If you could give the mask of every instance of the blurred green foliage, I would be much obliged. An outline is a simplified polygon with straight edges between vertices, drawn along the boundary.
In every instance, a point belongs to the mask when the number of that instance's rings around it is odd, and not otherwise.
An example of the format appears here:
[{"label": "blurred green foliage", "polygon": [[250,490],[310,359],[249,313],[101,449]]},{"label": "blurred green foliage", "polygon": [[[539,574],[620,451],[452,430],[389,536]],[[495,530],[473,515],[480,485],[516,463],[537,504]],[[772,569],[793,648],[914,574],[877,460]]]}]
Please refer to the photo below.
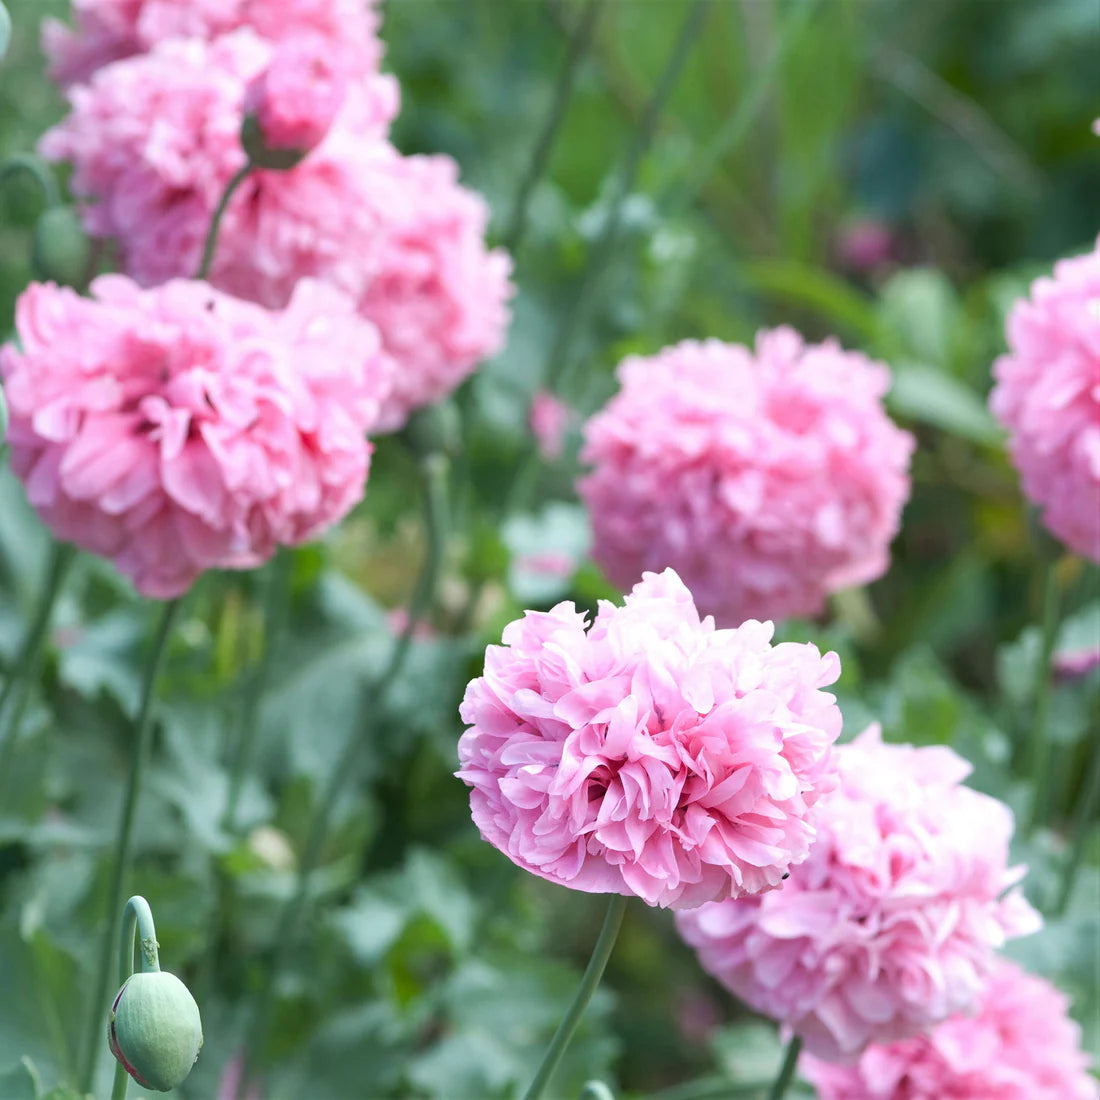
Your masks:
[{"label": "blurred green foliage", "polygon": [[[366,502],[325,544],[294,552],[288,630],[266,641],[257,576],[208,576],[196,589],[172,645],[154,769],[139,810],[139,882],[155,906],[164,959],[187,977],[203,1008],[208,1044],[182,1096],[206,1100],[244,1036],[249,998],[262,985],[279,905],[289,894],[323,773],[350,731],[366,739],[310,897],[310,927],[279,980],[264,1100],[384,1097],[488,1100],[516,1095],[558,1020],[596,933],[603,904],[522,875],[477,837],[454,769],[460,692],[504,624],[527,607],[615,596],[585,557],[586,523],[572,492],[580,421],[612,392],[615,362],[689,336],[747,340],[760,325],[791,322],[812,338],[834,333],[894,366],[890,411],[919,437],[912,495],[889,575],[864,593],[844,593],[821,622],[785,624],[782,634],[839,650],[847,734],[876,719],[891,739],[950,744],[974,762],[974,784],[1025,811],[1030,791],[1024,768],[1036,673],[1042,561],[1058,557],[1032,526],[985,400],[1008,306],[1056,257],[1089,247],[1099,229],[1100,143],[1092,134],[1098,36],[1095,1],[721,0],[687,62],[624,204],[614,252],[595,255],[617,198],[618,172],[688,7],[682,0],[606,4],[554,143],[515,264],[515,318],[507,349],[457,395],[466,423],[434,635],[414,641],[409,667],[379,711],[364,688],[384,664],[392,636],[387,610],[407,605],[423,549],[415,461],[400,440],[380,441]],[[104,564],[83,557],[58,609],[42,684],[0,787],[0,1063],[2,1097],[38,1096],[72,1072],[87,996],[149,611]],[[492,204],[496,236],[505,232],[582,5],[572,0],[387,0],[387,65],[401,80],[404,105],[394,139],[405,152],[449,151]],[[557,1081],[561,1097],[598,1075],[629,1097],[655,1093],[699,1076],[749,1088],[769,1079],[780,1057],[775,1037],[703,976],[664,913],[631,908],[605,984]],[[1053,909],[1070,851],[1069,831],[1096,748],[1100,673],[1057,685],[1051,715],[1056,754],[1053,826],[1019,842],[1034,900]],[[1078,1016],[1095,1021],[1100,838],[1095,820],[1084,822],[1083,866],[1064,912],[1014,952],[1075,996]],[[63,109],[35,49],[38,19],[65,10],[61,0],[10,0],[14,38],[0,69],[0,158],[27,150]],[[0,476],[0,656],[8,667],[39,584],[48,542],[7,469]],[[527,409],[555,354],[575,420],[561,461],[537,467],[518,490],[510,474],[528,453]],[[246,689],[266,644],[275,669],[260,711],[261,745],[240,802],[239,828],[225,825],[229,765]],[[38,199],[6,187],[0,214],[0,332],[26,279]],[[1098,572],[1068,558],[1056,563],[1065,616],[1060,652],[1100,643]],[[860,266],[849,255],[851,233],[870,223],[886,236],[886,256]],[[548,549],[574,563],[572,576],[548,576],[531,559]],[[588,293],[578,294],[594,259],[604,265]]]}]

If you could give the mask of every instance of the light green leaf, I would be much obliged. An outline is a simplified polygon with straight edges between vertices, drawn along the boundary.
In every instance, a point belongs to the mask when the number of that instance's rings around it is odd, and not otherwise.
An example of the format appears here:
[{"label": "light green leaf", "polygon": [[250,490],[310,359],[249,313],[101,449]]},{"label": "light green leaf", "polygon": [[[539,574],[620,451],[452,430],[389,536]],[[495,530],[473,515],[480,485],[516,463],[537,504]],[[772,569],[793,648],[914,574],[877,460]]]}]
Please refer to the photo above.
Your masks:
[{"label": "light green leaf", "polygon": [[926,363],[904,362],[895,366],[893,386],[886,402],[895,414],[922,422],[982,445],[996,445],[1002,440],[1002,433],[982,399],[964,383],[943,371]]}]

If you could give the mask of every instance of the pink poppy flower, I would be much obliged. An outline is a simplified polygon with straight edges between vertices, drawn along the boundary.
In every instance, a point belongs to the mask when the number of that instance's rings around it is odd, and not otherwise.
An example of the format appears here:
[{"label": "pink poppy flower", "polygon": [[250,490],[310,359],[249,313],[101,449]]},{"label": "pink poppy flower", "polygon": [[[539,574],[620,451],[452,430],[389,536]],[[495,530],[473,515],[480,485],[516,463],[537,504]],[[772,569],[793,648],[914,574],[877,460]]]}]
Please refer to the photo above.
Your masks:
[{"label": "pink poppy flower", "polygon": [[678,918],[679,931],[696,950],[705,969],[747,1004],[801,1035],[809,1052],[830,1060],[853,1059],[869,1042],[886,1042],[916,1034],[955,1014],[975,1008],[994,968],[995,952],[1008,938],[1037,930],[1041,920],[1015,886],[1024,870],[1006,867],[1013,815],[1003,803],[960,785],[971,767],[949,748],[883,744],[874,725],[853,742],[836,749],[841,786],[819,805],[813,819],[819,836],[807,859],[780,889],[764,896],[707,906]]},{"label": "pink poppy flower", "polygon": [[770,644],[772,624],[749,622],[734,630],[716,630],[712,618],[700,619],[690,593],[673,570],[644,576],[620,608],[604,601],[587,631],[585,616],[566,601],[546,613],[530,612],[504,629],[503,645],[487,649],[484,675],[470,682],[460,712],[469,727],[459,742],[460,778],[470,786],[472,814],[484,838],[531,873],[581,891],[637,895],[651,905],[685,908],[778,886],[790,867],[805,859],[815,837],[809,809],[835,781],[830,749],[842,722],[833,696],[821,689],[839,676],[839,659],[808,644]]},{"label": "pink poppy flower", "polygon": [[104,276],[92,283],[90,300],[50,284],[32,284],[18,299],[16,325],[19,342],[0,349],[0,368],[11,413],[11,462],[37,512],[58,538],[110,559],[143,595],[164,599],[182,594],[205,568],[250,569],[272,556],[278,544],[293,545],[311,539],[342,518],[363,495],[371,449],[364,436],[375,420],[387,383],[379,358],[377,333],[338,292],[319,283],[303,282],[285,311],[277,314],[227,296],[200,282],[180,280],[146,292],[123,276]]},{"label": "pink poppy flower", "polygon": [[831,341],[809,346],[790,328],[760,332],[755,351],[713,340],[682,342],[650,358],[628,357],[618,368],[621,390],[587,425],[581,459],[593,467],[577,486],[592,519],[595,558],[615,584],[626,585],[643,570],[672,566],[692,589],[701,610],[728,626],[749,618],[781,618],[818,613],[830,591],[873,581],[889,567],[889,546],[909,491],[908,467],[914,441],[887,417],[880,402],[889,385],[888,369]]},{"label": "pink poppy flower", "polygon": [[1081,1029],[1068,1015],[1068,1000],[1044,979],[1028,974],[1006,961],[999,961],[974,1015],[956,1015],[920,1036],[890,1044],[869,1046],[853,1065],[834,1065],[804,1054],[800,1069],[816,1088],[820,1100],[1098,1100],[1100,1085],[1088,1072],[1090,1060],[1081,1048]]},{"label": "pink poppy flower", "polygon": [[1032,284],[1030,296],[1015,303],[1007,322],[1008,353],[997,360],[993,368],[996,384],[990,396],[990,409],[1008,430],[1010,455],[1021,477],[1023,493],[1040,508],[1044,525],[1074,552],[1100,563],[1100,242],[1092,252],[1055,264],[1052,277],[1042,277]]}]

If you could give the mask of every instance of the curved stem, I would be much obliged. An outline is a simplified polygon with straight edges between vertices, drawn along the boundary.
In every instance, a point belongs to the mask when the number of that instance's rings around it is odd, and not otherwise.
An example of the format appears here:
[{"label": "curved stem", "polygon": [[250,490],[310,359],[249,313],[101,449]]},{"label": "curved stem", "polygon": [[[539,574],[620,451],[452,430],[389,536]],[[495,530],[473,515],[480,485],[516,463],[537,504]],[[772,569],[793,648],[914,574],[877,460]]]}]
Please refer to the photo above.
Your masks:
[{"label": "curved stem", "polygon": [[[147,901],[138,894],[127,901],[123,915],[119,957],[119,985],[124,985],[134,972],[135,935],[139,933],[142,958],[141,968],[143,973],[159,972],[158,946],[152,914]],[[129,1076],[122,1063],[118,1062],[115,1067],[112,1095],[112,1100],[126,1100]]]},{"label": "curved stem", "polygon": [[31,682],[40,660],[55,605],[65,578],[76,556],[76,548],[68,544],[55,543],[52,548],[46,574],[31,624],[23,640],[11,670],[0,693],[0,777],[7,775],[12,752],[18,737],[20,722],[31,694]]},{"label": "curved stem", "polygon": [[131,861],[134,817],[142,780],[151,745],[153,724],[151,720],[155,687],[164,660],[168,640],[183,598],[178,598],[164,605],[158,630],[145,668],[130,760],[130,770],[115,845],[115,858],[109,890],[109,912],[91,1004],[88,1033],[83,1054],[80,1093],[91,1093],[98,1060],[103,1011],[109,992],[112,952],[119,933],[126,883]]},{"label": "curved stem", "polygon": [[577,991],[550,1044],[531,1084],[525,1094],[523,1100],[538,1100],[565,1052],[589,1002],[598,986],[611,954],[620,928],[628,898],[616,894],[611,896],[604,923]]},{"label": "curved stem", "polygon": [[442,566],[447,520],[447,487],[449,464],[447,457],[435,452],[423,459],[425,522],[427,537],[427,553],[410,606],[407,623],[394,644],[385,667],[367,686],[362,710],[367,716],[368,730],[357,727],[350,732],[318,798],[299,865],[294,894],[286,903],[278,923],[272,959],[265,972],[265,987],[257,997],[259,1006],[246,1044],[246,1064],[237,1087],[237,1097],[244,1096],[252,1079],[255,1061],[259,1056],[273,1006],[273,985],[294,942],[307,897],[310,879],[319,862],[332,822],[333,812],[346,785],[355,773],[354,763],[363,745],[369,742],[369,725],[376,720],[390,688],[399,677],[411,645],[413,633],[431,606]]},{"label": "curved stem", "polygon": [[570,40],[566,58],[555,89],[553,102],[516,195],[503,245],[513,256],[518,248],[527,227],[527,216],[531,195],[545,171],[554,142],[563,121],[572,94],[580,64],[588,50],[599,14],[606,0],[588,0],[575,31]]},{"label": "curved stem", "polygon": [[206,236],[202,257],[196,278],[200,280],[206,279],[209,274],[215,251],[218,233],[222,219],[229,203],[236,190],[253,169],[252,162],[248,162],[236,172],[227,184],[212,215],[211,223]]},{"label": "curved stem", "polygon": [[1050,796],[1051,745],[1049,735],[1049,715],[1052,686],[1051,664],[1057,636],[1060,594],[1055,561],[1049,561],[1046,566],[1044,585],[1041,646],[1035,673],[1033,727],[1031,737],[1031,765],[1033,792],[1028,830],[1033,831],[1044,823],[1048,815]]},{"label": "curved stem", "polygon": [[779,1073],[768,1094],[768,1100],[782,1100],[793,1078],[802,1046],[802,1038],[797,1034],[792,1036],[787,1045],[784,1057]]},{"label": "curved stem", "polygon": [[273,665],[273,656],[285,625],[289,596],[288,591],[292,560],[286,548],[280,548],[270,568],[264,593],[263,616],[264,640],[262,654],[248,681],[242,708],[239,733],[234,747],[230,771],[226,808],[223,823],[227,831],[234,830],[241,791],[252,760],[258,725],[259,706],[266,688]]}]

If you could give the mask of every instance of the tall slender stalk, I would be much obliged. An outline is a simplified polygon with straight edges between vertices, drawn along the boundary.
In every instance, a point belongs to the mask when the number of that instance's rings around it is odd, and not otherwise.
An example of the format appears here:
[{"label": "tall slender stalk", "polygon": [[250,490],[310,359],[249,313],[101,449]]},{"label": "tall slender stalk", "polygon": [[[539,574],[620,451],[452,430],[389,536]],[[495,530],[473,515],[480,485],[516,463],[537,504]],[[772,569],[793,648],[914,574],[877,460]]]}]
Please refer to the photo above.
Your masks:
[{"label": "tall slender stalk", "polygon": [[783,1100],[794,1075],[802,1045],[802,1038],[798,1035],[793,1035],[787,1045],[783,1061],[778,1074],[768,1094],[768,1100]]},{"label": "tall slender stalk", "polygon": [[516,194],[503,244],[511,254],[517,251],[527,227],[527,218],[530,200],[536,186],[544,174],[551,150],[566,113],[580,65],[589,48],[600,12],[607,0],[588,0],[569,43],[565,60],[558,79],[550,111],[545,120],[528,165]]},{"label": "tall slender stalk", "polygon": [[1050,792],[1051,750],[1049,724],[1049,715],[1052,690],[1052,660],[1057,634],[1060,597],[1060,591],[1055,561],[1048,561],[1044,578],[1041,645],[1035,672],[1033,724],[1030,741],[1031,747],[1030,765],[1033,793],[1028,829],[1033,831],[1045,822],[1049,814]]},{"label": "tall slender stalk", "polygon": [[1055,918],[1064,915],[1068,907],[1077,873],[1083,858],[1088,828],[1100,804],[1100,753],[1094,745],[1091,754],[1091,764],[1073,816],[1070,850],[1062,871],[1059,892],[1053,911]]},{"label": "tall slender stalk", "polygon": [[538,1100],[560,1062],[601,979],[615,944],[628,900],[624,895],[611,895],[604,922],[578,989],[549,1046],[530,1086],[524,1094],[523,1100]]},{"label": "tall slender stalk", "polygon": [[202,256],[196,279],[203,280],[207,278],[213,261],[220,224],[230,201],[237,189],[254,168],[253,164],[249,161],[231,177],[224,190],[214,211],[204,244]]},{"label": "tall slender stalk", "polygon": [[[348,783],[355,774],[355,762],[363,746],[370,741],[368,730],[357,728],[350,731],[317,799],[299,864],[294,893],[284,906],[278,923],[272,958],[265,972],[265,988],[257,995],[258,1006],[246,1044],[246,1065],[237,1087],[237,1098],[247,1092],[273,1010],[274,983],[294,943],[308,895],[310,880],[317,867],[331,828],[335,808]],[[361,709],[370,725],[376,720],[390,690],[399,677],[410,649],[414,632],[431,607],[442,566],[447,524],[447,489],[449,462],[443,454],[433,453],[422,460],[424,506],[427,549],[425,560],[410,605],[407,623],[395,641],[383,670],[367,687]]]},{"label": "tall slender stalk", "polygon": [[0,778],[6,775],[18,736],[20,723],[31,694],[31,686],[41,658],[53,611],[65,578],[76,556],[76,549],[69,544],[53,543],[46,573],[32,620],[0,693]]},{"label": "tall slender stalk", "polygon": [[264,637],[262,653],[246,684],[238,731],[231,759],[226,808],[223,823],[225,828],[230,832],[235,828],[240,796],[244,781],[252,761],[258,726],[259,707],[270,676],[275,651],[285,626],[289,599],[288,592],[292,559],[286,548],[279,548],[266,577],[263,604],[263,623]]},{"label": "tall slender stalk", "polygon": [[[139,941],[142,955],[141,968],[143,973],[159,971],[158,945],[151,911],[145,898],[135,895],[127,901],[123,916],[121,938],[119,948],[119,983],[123,986],[134,972],[135,948],[135,935],[140,931]],[[111,1100],[126,1100],[129,1075],[121,1062],[116,1062]]]},{"label": "tall slender stalk", "polygon": [[115,842],[115,856],[108,897],[108,920],[101,947],[99,965],[90,1003],[88,1031],[83,1052],[80,1080],[82,1095],[92,1091],[101,1046],[103,1018],[110,987],[111,962],[120,931],[127,879],[131,864],[134,818],[144,772],[150,752],[152,736],[152,706],[157,681],[164,661],[169,637],[181,603],[180,597],[164,605],[155,639],[145,667],[130,759],[130,770]]}]

